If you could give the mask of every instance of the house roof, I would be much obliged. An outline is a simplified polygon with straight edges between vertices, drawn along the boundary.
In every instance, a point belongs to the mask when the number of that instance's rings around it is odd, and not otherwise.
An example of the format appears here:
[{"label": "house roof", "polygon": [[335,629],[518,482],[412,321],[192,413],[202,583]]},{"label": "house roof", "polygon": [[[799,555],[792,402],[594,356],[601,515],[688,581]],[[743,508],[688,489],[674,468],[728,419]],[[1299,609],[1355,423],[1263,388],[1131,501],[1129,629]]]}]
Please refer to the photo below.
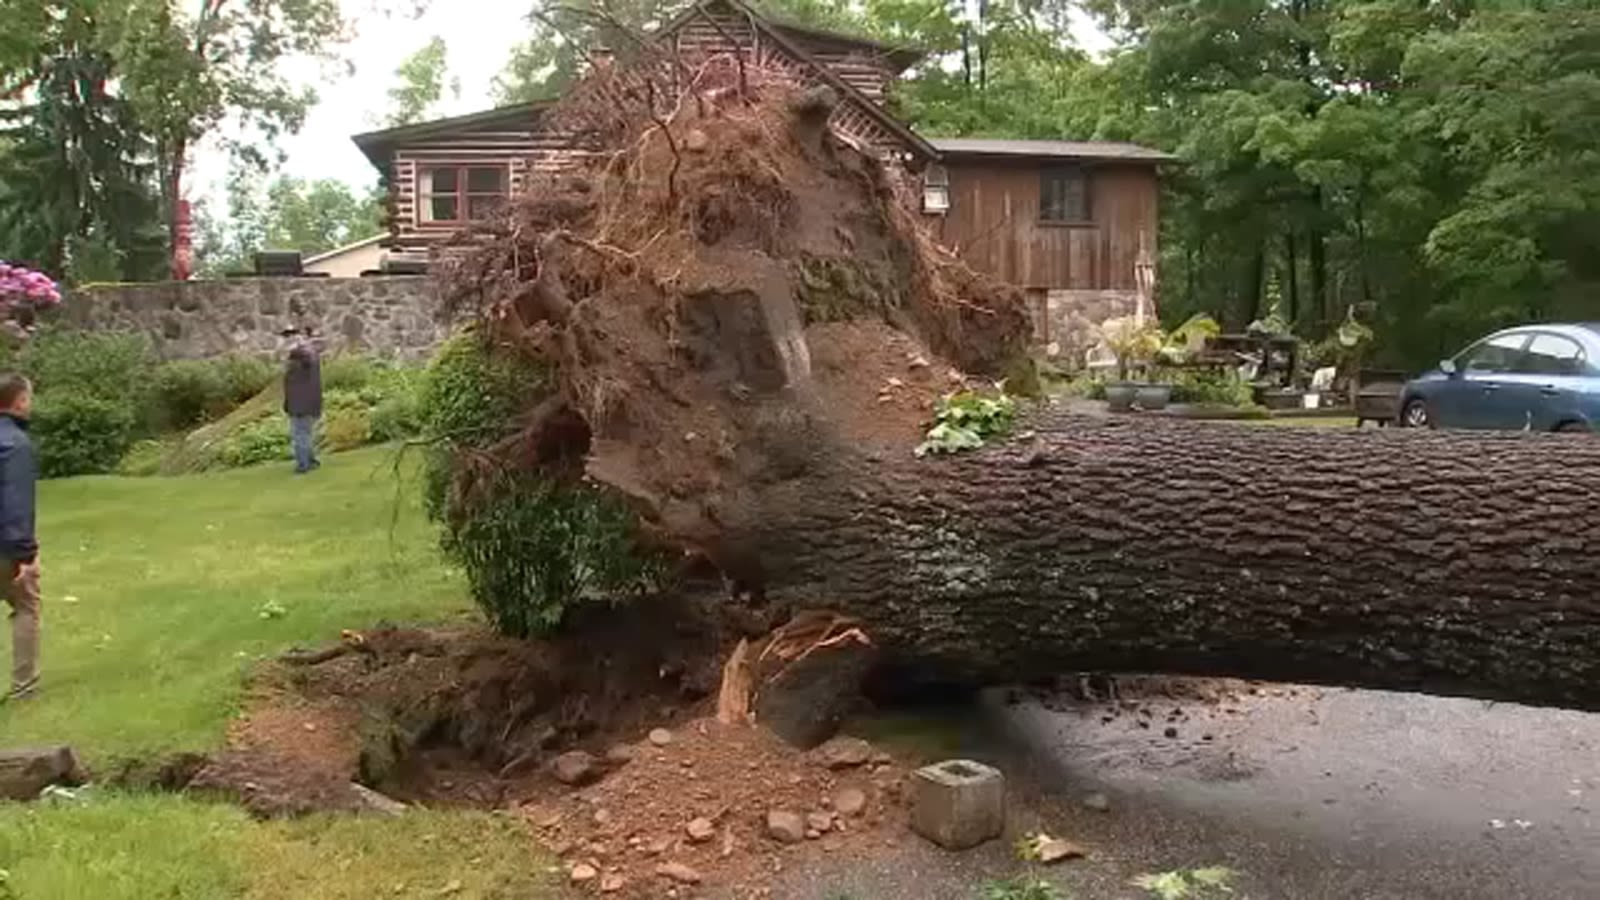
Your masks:
[{"label": "house roof", "polygon": [[343,246],[311,256],[303,260],[303,265],[309,265],[324,261],[338,256],[376,244],[389,237],[386,231],[361,240],[347,244]]},{"label": "house roof", "polygon": [[548,99],[500,107],[469,114],[398,126],[355,135],[352,139],[373,164],[380,168],[385,167],[395,146],[429,138],[450,135],[465,129],[479,129],[492,126],[525,124],[541,111],[553,105],[556,101]]},{"label": "house roof", "polygon": [[1113,161],[1154,164],[1177,161],[1177,157],[1161,151],[1130,143],[1116,142],[1095,142],[974,138],[933,138],[928,141],[944,158],[975,157],[1000,158],[1046,158],[1080,160]]}]

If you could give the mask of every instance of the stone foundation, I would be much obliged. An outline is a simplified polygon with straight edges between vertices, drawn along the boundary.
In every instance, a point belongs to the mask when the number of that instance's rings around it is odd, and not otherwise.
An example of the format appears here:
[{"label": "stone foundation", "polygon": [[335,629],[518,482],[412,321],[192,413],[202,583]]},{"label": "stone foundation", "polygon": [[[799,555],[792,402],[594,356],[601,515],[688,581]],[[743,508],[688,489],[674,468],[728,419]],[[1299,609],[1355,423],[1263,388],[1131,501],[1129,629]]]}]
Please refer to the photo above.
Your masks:
[{"label": "stone foundation", "polygon": [[279,332],[290,326],[314,328],[331,352],[356,351],[410,359],[427,357],[446,335],[449,328],[440,322],[437,290],[426,277],[376,277],[368,278],[265,278],[91,286],[68,293],[55,319],[78,329],[131,331],[147,335],[162,358],[203,358],[231,353],[264,354],[277,353],[284,344]]},{"label": "stone foundation", "polygon": [[1034,293],[1032,297],[1035,342],[1045,350],[1047,357],[1068,370],[1078,370],[1088,365],[1090,352],[1100,343],[1099,327],[1108,319],[1134,315],[1138,301],[1138,292],[1133,290],[1052,290]]}]

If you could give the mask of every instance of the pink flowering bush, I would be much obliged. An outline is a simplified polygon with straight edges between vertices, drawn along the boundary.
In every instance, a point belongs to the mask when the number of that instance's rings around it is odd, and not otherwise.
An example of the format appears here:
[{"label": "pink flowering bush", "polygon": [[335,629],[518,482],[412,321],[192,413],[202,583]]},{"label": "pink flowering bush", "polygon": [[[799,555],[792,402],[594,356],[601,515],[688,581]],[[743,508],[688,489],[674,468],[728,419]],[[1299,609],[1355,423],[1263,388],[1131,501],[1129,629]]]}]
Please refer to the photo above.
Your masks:
[{"label": "pink flowering bush", "polygon": [[0,307],[8,311],[19,303],[37,308],[61,303],[61,296],[57,284],[45,274],[0,260]]}]

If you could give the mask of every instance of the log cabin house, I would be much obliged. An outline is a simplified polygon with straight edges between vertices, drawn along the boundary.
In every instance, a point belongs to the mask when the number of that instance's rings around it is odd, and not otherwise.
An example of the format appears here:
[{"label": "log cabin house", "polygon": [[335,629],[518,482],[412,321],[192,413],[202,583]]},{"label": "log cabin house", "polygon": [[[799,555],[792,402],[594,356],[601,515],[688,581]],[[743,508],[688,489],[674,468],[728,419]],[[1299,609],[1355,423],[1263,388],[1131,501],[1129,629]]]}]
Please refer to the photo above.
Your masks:
[{"label": "log cabin house", "polygon": [[[787,70],[803,83],[830,85],[841,98],[829,124],[840,133],[902,167],[921,187],[922,209],[934,234],[971,264],[1023,287],[1034,300],[1036,339],[1072,356],[1083,353],[1095,325],[1115,315],[1126,315],[1153,286],[1158,231],[1159,167],[1174,158],[1158,151],[1123,143],[923,137],[895,117],[885,103],[895,79],[922,58],[920,52],[773,20],[738,0],[700,0],[653,34],[681,59],[740,56],[751,64]],[[569,123],[554,121],[556,104],[548,100],[362,134],[353,140],[383,176],[389,192],[389,233],[383,244],[390,267],[425,265],[431,251],[465,225],[488,216],[536,171],[563,169],[587,151],[577,146]]]}]

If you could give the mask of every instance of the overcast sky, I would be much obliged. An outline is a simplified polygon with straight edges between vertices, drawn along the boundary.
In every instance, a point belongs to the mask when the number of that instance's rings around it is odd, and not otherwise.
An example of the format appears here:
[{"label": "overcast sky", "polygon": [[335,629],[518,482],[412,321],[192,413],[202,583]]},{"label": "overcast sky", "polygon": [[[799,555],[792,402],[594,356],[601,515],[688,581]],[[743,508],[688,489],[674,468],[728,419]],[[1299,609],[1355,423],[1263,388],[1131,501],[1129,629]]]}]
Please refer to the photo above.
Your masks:
[{"label": "overcast sky", "polygon": [[[373,9],[406,5],[398,0],[342,0],[355,29],[353,40],[344,47],[344,55],[355,66],[354,74],[318,86],[319,101],[300,133],[285,140],[279,148],[286,156],[284,172],[306,178],[336,178],[362,188],[376,183],[376,173],[350,140],[351,135],[376,128],[388,105],[387,91],[397,82],[394,73],[401,62],[437,35],[447,43],[450,76],[460,80],[460,97],[446,98],[437,112],[445,117],[490,108],[492,80],[508,60],[511,49],[529,33],[525,15],[533,0],[434,0],[422,18],[374,13]],[[225,154],[204,147],[195,159],[195,196],[220,198],[228,166]],[[1089,21],[1080,17],[1072,31],[1080,46],[1093,53],[1107,49],[1110,41]],[[320,74],[316,66],[302,65],[290,67],[291,76],[313,82]]]}]

